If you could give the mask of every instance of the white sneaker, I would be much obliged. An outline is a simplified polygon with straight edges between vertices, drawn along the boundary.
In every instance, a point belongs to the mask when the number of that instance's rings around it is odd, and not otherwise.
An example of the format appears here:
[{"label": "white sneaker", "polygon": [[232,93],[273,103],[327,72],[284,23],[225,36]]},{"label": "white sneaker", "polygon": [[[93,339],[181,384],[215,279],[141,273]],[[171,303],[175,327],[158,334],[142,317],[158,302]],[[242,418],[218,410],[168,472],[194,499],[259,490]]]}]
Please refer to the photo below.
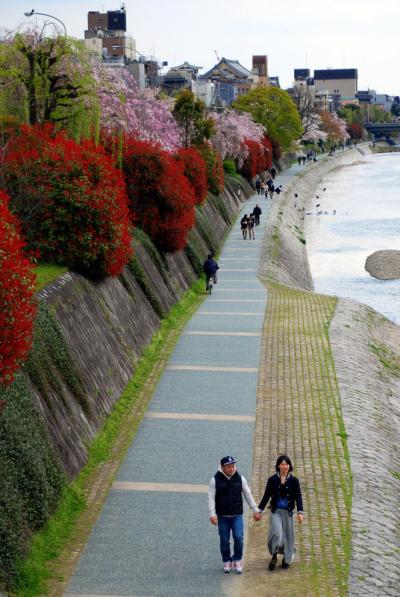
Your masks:
[{"label": "white sneaker", "polygon": [[232,565],[230,561],[226,562],[224,562],[223,567],[224,573],[230,573]]},{"label": "white sneaker", "polygon": [[243,570],[242,563],[241,559],[240,561],[235,561],[233,562],[234,566],[235,569],[237,574],[241,574]]}]

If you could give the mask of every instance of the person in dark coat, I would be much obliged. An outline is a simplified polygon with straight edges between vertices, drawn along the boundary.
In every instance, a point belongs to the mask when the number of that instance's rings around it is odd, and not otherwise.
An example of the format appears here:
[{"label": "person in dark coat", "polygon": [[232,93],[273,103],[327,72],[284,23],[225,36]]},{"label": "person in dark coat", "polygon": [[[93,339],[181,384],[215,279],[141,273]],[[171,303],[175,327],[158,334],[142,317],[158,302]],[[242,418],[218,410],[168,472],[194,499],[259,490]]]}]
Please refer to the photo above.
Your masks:
[{"label": "person in dark coat", "polygon": [[297,510],[297,520],[300,524],[303,520],[303,506],[301,490],[299,480],[291,474],[293,467],[290,458],[286,455],[280,455],[276,462],[276,473],[268,478],[264,494],[259,505],[260,511],[263,511],[270,501],[269,509],[271,510],[270,521],[270,525],[268,537],[268,548],[272,557],[269,564],[269,571],[275,570],[278,553],[283,554],[282,565],[282,569],[287,569],[293,560],[294,554],[294,535],[293,514],[296,506]]},{"label": "person in dark coat", "polygon": [[255,226],[259,226],[260,224],[260,216],[262,213],[262,211],[259,205],[257,203],[253,210],[253,214],[255,219]]},{"label": "person in dark coat", "polygon": [[245,239],[247,238],[248,226],[248,215],[246,214],[245,213],[243,217],[240,222],[240,223],[243,239]]},{"label": "person in dark coat", "polygon": [[217,282],[216,273],[219,268],[219,267],[218,263],[214,260],[212,255],[210,254],[209,254],[206,261],[204,261],[203,266],[203,271],[205,272],[206,278],[206,291],[210,290],[209,289],[209,281],[212,276],[214,279],[214,283],[216,283]]}]

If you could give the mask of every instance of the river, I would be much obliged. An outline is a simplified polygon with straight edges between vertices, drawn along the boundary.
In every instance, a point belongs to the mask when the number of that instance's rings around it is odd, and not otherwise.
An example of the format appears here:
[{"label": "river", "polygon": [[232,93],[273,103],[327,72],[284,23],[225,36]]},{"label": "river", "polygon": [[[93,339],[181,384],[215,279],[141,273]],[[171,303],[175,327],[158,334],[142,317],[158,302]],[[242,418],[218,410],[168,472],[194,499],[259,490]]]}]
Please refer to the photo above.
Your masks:
[{"label": "river", "polygon": [[386,249],[400,249],[400,153],[388,153],[360,157],[360,161],[352,165],[339,168],[331,172],[319,186],[305,220],[305,236],[314,287],[316,292],[350,298],[369,305],[396,323],[400,325],[400,280],[383,281],[373,278],[365,269],[366,258],[375,251]]}]

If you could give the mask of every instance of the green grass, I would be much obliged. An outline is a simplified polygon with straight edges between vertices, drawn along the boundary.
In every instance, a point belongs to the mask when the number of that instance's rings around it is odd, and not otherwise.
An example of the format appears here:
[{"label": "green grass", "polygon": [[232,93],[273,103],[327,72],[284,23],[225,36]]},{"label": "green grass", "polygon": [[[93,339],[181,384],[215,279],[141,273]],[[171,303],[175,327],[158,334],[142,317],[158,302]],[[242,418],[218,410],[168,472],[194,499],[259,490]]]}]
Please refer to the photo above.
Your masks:
[{"label": "green grass", "polygon": [[36,286],[35,284],[36,292],[40,290],[63,274],[67,272],[69,268],[54,264],[47,264],[43,263],[38,265],[35,267],[36,279]]},{"label": "green grass", "polygon": [[397,354],[396,354],[383,344],[381,344],[370,342],[369,346],[373,353],[377,356],[379,361],[387,371],[397,377],[400,377],[400,360]]},{"label": "green grass", "polygon": [[[133,425],[127,425],[127,418],[138,400],[144,394],[147,403],[150,399],[156,384],[163,370],[158,364],[170,355],[183,327],[204,299],[204,278],[196,281],[162,321],[150,344],[146,349],[137,364],[135,372],[102,428],[89,448],[88,463],[72,483],[65,488],[62,499],[56,511],[43,530],[37,533],[32,539],[27,559],[19,564],[19,571],[15,594],[22,597],[32,597],[46,594],[46,581],[55,576],[49,562],[59,556],[63,548],[73,540],[78,516],[86,509],[85,489],[90,485],[90,480],[100,466],[111,458],[121,462],[140,424],[141,417],[136,417]],[[124,440],[115,450],[116,442],[125,432]]]}]

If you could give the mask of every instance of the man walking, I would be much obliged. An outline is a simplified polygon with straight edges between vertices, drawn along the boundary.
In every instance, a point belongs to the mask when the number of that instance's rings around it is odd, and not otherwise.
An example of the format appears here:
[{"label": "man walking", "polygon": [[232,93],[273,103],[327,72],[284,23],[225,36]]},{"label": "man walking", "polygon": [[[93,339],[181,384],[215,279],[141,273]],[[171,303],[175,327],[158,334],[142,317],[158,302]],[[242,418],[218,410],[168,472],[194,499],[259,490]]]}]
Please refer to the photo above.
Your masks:
[{"label": "man walking", "polygon": [[262,213],[262,211],[258,203],[256,205],[253,210],[253,214],[255,219],[255,226],[259,226],[260,224],[260,216]]},{"label": "man walking", "polygon": [[[238,574],[242,574],[243,536],[243,502],[242,493],[253,512],[253,518],[257,521],[261,519],[261,515],[249,488],[246,479],[237,472],[236,461],[232,456],[226,456],[221,459],[217,473],[211,479],[208,491],[208,509],[211,524],[218,525],[220,540],[220,549],[223,562],[223,569],[225,573],[230,573],[231,569],[235,569]],[[234,547],[233,555],[231,556],[230,537],[232,531]]]}]

